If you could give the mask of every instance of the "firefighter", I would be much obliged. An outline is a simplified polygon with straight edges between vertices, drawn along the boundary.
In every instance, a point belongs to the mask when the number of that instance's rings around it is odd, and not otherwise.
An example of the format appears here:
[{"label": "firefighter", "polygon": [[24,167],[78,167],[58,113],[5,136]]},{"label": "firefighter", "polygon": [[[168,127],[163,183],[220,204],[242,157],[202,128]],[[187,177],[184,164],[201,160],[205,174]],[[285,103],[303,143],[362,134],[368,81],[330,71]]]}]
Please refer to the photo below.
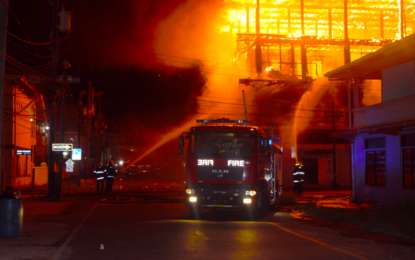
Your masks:
[{"label": "firefighter", "polygon": [[303,165],[301,162],[297,162],[299,163],[296,163],[294,168],[293,175],[294,186],[293,193],[298,195],[302,195],[303,189],[302,190],[302,185],[304,181],[304,176],[305,174],[303,170]]},{"label": "firefighter", "polygon": [[118,171],[115,168],[114,163],[113,165],[113,160],[110,160],[106,170],[106,176],[107,180],[106,185],[106,191],[112,191],[112,188],[115,177],[116,176]]},{"label": "firefighter", "polygon": [[105,173],[106,171],[103,166],[103,163],[101,162],[96,170],[94,170],[94,173],[96,177],[97,183],[97,192],[99,192],[100,190],[100,185],[101,187],[101,191],[103,191],[104,189]]}]

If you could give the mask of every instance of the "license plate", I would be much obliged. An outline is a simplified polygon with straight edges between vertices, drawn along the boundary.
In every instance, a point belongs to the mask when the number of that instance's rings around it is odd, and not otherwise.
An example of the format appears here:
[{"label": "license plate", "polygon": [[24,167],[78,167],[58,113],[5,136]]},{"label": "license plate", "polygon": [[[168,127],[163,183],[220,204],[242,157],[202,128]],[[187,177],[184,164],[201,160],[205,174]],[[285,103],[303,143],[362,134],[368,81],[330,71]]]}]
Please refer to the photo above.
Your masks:
[{"label": "license plate", "polygon": [[225,195],[228,193],[225,191],[213,191],[213,194],[216,195]]}]

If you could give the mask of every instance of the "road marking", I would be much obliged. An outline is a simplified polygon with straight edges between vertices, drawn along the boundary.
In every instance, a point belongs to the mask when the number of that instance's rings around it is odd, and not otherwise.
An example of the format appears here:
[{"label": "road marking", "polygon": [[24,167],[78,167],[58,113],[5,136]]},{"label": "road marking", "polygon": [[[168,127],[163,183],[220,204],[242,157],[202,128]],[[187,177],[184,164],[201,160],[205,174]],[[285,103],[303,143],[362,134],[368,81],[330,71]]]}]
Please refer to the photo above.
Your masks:
[{"label": "road marking", "polygon": [[366,258],[355,254],[346,250],[345,250],[335,247],[329,245],[319,241],[311,238],[294,232],[275,223],[270,222],[266,222],[264,223],[270,224],[279,228],[280,229],[297,236],[311,241],[321,245],[328,248],[339,251],[344,253],[355,257],[361,259],[366,259]]},{"label": "road marking", "polygon": [[86,221],[92,214],[93,210],[100,204],[98,203],[94,205],[94,206],[90,211],[88,214],[78,226],[72,233],[65,241],[61,246],[57,252],[55,253],[51,259],[51,260],[55,260],[59,259],[59,258],[64,250],[65,250],[67,246],[72,239],[77,233]]},{"label": "road marking", "polygon": [[208,239],[203,233],[198,230],[196,230],[195,233],[199,236],[206,240],[208,240]]},{"label": "road marking", "polygon": [[[321,245],[328,248],[347,254],[363,260],[364,260],[368,259],[364,257],[342,249],[335,247],[329,245],[319,241],[303,235],[299,234],[281,226],[275,223],[271,222],[266,222],[246,221],[233,221],[234,223],[243,224],[262,224],[260,223],[270,224],[279,228],[280,229],[297,236],[303,238]],[[205,221],[199,220],[173,220],[173,222],[197,223],[202,223]],[[196,231],[196,234],[198,234],[199,231]]]}]

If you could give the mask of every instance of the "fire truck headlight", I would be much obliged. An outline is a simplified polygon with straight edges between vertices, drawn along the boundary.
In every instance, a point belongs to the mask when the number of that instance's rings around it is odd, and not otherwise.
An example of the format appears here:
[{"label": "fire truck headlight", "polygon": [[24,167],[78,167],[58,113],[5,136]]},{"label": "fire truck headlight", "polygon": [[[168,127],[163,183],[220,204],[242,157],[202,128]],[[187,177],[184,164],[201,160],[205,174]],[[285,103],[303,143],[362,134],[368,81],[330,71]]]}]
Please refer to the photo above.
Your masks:
[{"label": "fire truck headlight", "polygon": [[247,195],[251,196],[255,196],[256,195],[256,191],[254,190],[247,190],[245,193],[246,196],[249,196]]},{"label": "fire truck headlight", "polygon": [[189,197],[189,202],[191,202],[196,203],[197,201],[197,197],[193,196],[191,197]]},{"label": "fire truck headlight", "polygon": [[244,198],[243,201],[244,204],[251,204],[252,203],[252,199],[250,198]]},{"label": "fire truck headlight", "polygon": [[187,189],[185,190],[186,194],[191,195],[191,194],[195,194],[195,190],[193,189]]}]

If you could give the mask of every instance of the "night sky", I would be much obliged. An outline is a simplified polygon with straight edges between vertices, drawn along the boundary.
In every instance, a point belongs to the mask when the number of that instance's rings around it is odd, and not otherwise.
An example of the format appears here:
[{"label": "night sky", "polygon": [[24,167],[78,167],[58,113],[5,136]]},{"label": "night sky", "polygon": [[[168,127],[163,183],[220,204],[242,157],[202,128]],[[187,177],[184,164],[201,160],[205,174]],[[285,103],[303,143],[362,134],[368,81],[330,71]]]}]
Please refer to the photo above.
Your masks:
[{"label": "night sky", "polygon": [[[85,0],[59,0],[59,7],[72,12],[71,33],[58,33],[59,40],[58,51],[60,65],[65,58],[71,65],[66,74],[81,78],[81,85],[71,85],[69,103],[76,104],[81,90],[88,90],[89,82],[97,92],[102,91],[103,110],[109,133],[125,135],[124,141],[132,140],[139,150],[130,157],[138,156],[171,129],[182,124],[187,118],[197,115],[198,99],[205,85],[206,78],[201,72],[198,61],[192,53],[186,54],[174,52],[176,48],[168,38],[174,36],[166,34],[172,33],[167,24],[179,23],[181,28],[190,28],[195,25],[187,18],[170,20],[174,12],[193,1],[179,0],[145,0],[141,1]],[[9,12],[7,54],[18,62],[27,66],[23,68],[9,62],[6,66],[9,74],[22,74],[50,75],[51,44],[41,45],[50,41],[52,22],[52,0],[10,0],[11,13]],[[45,101],[56,92],[49,84],[45,83],[38,86],[45,95]],[[162,150],[169,154],[177,152],[177,138],[173,138]],[[152,153],[149,160],[157,161],[156,153]],[[178,166],[181,161],[177,155],[175,162]],[[164,31],[165,38],[160,37],[160,31]],[[58,73],[63,74],[62,69],[58,67]],[[188,39],[181,38],[194,46]]]},{"label": "night sky", "polygon": [[[123,121],[130,127],[133,120],[150,126],[160,125],[159,121],[164,121],[166,125],[177,124],[189,113],[193,113],[197,103],[193,99],[199,94],[204,85],[205,81],[196,63],[187,60],[186,68],[165,65],[162,58],[157,57],[154,48],[154,40],[157,26],[186,0],[108,1],[87,1],[73,0],[60,2],[60,6],[72,12],[72,30],[71,34],[59,33],[60,42],[59,47],[59,63],[66,59],[71,63],[71,68],[67,70],[68,74],[81,78],[81,85],[72,85],[72,93],[76,98],[78,91],[82,89],[86,90],[89,83],[98,91],[104,91],[103,99],[105,104],[105,116],[114,123],[119,123]],[[26,34],[31,42],[40,43],[49,41],[51,27],[52,13],[51,1],[43,0],[26,1],[22,0],[11,0],[10,5],[13,12],[10,16],[8,30],[19,38],[27,39]],[[35,69],[41,65],[47,63],[48,59],[29,54],[34,53],[49,56],[51,52],[50,45],[42,46],[27,44],[9,35],[8,54],[26,63],[30,60],[29,65]],[[42,73],[48,75],[48,70],[43,70]],[[19,19],[20,24],[17,23],[15,16]],[[163,57],[169,61],[169,55]],[[23,53],[19,49],[23,49],[27,52]],[[164,113],[168,111],[168,116]]]}]

